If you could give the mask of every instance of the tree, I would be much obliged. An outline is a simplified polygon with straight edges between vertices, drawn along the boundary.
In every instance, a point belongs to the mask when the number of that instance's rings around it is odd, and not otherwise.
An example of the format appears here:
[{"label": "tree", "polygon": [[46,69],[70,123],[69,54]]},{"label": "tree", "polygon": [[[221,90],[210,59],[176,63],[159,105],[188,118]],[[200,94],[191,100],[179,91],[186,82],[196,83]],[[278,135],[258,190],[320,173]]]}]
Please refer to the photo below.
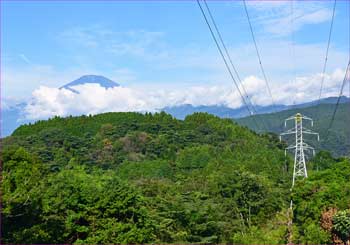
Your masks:
[{"label": "tree", "polygon": [[[4,236],[4,241],[10,243],[38,243],[48,235],[43,232],[40,232],[40,215],[42,211],[40,199],[41,194],[44,187],[43,183],[43,179],[45,171],[43,165],[28,152],[23,148],[21,147],[14,150],[11,150],[3,154],[3,167],[1,188],[2,198],[2,215],[4,228],[3,232]],[[34,228],[37,232],[34,233],[35,237],[31,236],[31,232]]]}]

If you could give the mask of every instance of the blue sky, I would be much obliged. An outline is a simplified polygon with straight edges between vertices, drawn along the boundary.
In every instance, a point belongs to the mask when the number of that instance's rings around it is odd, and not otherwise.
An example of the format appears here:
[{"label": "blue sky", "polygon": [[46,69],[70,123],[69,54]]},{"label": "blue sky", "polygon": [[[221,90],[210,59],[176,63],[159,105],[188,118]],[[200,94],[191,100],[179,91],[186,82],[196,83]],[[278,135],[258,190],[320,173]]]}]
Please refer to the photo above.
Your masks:
[{"label": "blue sky", "polygon": [[[179,91],[193,87],[210,87],[221,86],[226,89],[230,89],[231,83],[211,36],[195,1],[130,1],[101,2],[35,1],[2,1],[1,26],[2,97],[14,99],[29,99],[33,92],[41,86],[52,88],[59,87],[85,74],[98,74],[103,75],[127,87],[149,90],[169,89]],[[274,92],[282,96],[276,100],[282,103],[292,103],[293,93],[299,93],[300,100],[311,100],[316,95],[315,88],[320,81],[332,11],[333,1],[294,1],[294,31],[291,27],[291,2],[286,1],[274,2],[262,2],[248,1],[248,7],[252,20],[264,66]],[[249,30],[242,2],[238,1],[208,1],[236,66],[242,78],[246,80],[246,85],[257,102],[263,104],[269,99],[256,91],[262,90],[262,79]],[[349,54],[349,1],[338,1],[327,69],[329,88],[329,94],[334,93],[340,85],[341,75],[345,68]],[[293,32],[295,43],[295,79],[291,51],[291,36]],[[279,94],[279,88],[289,83],[289,87],[285,87]]]}]

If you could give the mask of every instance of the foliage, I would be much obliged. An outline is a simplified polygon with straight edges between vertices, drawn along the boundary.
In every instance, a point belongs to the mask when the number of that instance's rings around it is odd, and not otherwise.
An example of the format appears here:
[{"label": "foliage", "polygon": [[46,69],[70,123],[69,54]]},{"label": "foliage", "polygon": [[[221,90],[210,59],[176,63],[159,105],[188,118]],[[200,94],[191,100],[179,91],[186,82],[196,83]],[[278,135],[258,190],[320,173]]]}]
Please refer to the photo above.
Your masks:
[{"label": "foliage", "polygon": [[[194,113],[181,122],[164,113],[106,113],[101,115],[62,118],[58,117],[19,127],[12,136],[2,139],[1,146],[2,150],[1,159],[3,166],[1,189],[3,200],[2,214],[4,227],[2,236],[5,243],[70,243],[87,244],[126,243],[258,243],[279,244],[287,242],[288,212],[290,197],[291,160],[283,155],[284,144],[273,134],[260,135],[229,120],[202,113]],[[305,181],[298,181],[292,196],[295,203],[294,218],[295,242],[322,243],[331,241],[332,231],[343,233],[345,223],[342,218],[334,218],[334,228],[328,230],[319,225],[323,210],[333,207],[343,210],[349,208],[350,188],[348,181],[350,175],[349,162],[345,159],[333,159],[327,152],[320,152],[310,164],[310,177]]]},{"label": "foliage", "polygon": [[[311,171],[309,177],[305,180],[297,182],[293,195],[293,199],[295,207],[294,212],[294,221],[298,226],[300,236],[297,238],[296,243],[308,243],[312,242],[321,243],[330,243],[331,241],[332,230],[337,234],[341,235],[346,223],[346,219],[343,216],[335,214],[333,217],[333,224],[329,224],[334,228],[330,229],[324,225],[324,229],[320,229],[322,218],[322,210],[333,210],[330,208],[345,209],[350,206],[350,165],[349,160],[344,159],[340,159],[337,161],[333,160],[334,164],[329,168],[323,171]],[[328,229],[328,235],[324,233]],[[332,240],[335,240],[334,235]]]}]

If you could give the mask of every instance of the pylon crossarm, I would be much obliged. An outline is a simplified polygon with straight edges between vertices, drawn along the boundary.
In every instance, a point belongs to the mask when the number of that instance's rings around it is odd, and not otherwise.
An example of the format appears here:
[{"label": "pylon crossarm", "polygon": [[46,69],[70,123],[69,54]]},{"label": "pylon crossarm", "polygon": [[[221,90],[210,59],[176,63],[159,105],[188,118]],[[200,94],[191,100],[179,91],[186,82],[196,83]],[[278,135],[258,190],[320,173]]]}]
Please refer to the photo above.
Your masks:
[{"label": "pylon crossarm", "polygon": [[303,148],[307,150],[314,150],[314,148],[310,146],[304,146]]},{"label": "pylon crossarm", "polygon": [[287,151],[293,149],[295,149],[297,147],[293,145],[294,146],[289,146],[286,148],[285,149],[285,157],[287,155]]},{"label": "pylon crossarm", "polygon": [[319,142],[319,133],[314,132],[308,129],[306,129],[302,132],[306,134],[317,135],[318,140]]},{"label": "pylon crossarm", "polygon": [[286,119],[285,120],[285,124],[284,122],[286,128],[287,121],[291,120],[295,120],[294,116],[292,116]]},{"label": "pylon crossarm", "polygon": [[295,134],[297,132],[293,129],[291,129],[287,130],[287,131],[280,134],[280,136],[291,134]]},{"label": "pylon crossarm", "polygon": [[313,148],[313,147],[304,142],[303,143],[303,147],[306,148]]},{"label": "pylon crossarm", "polygon": [[305,127],[303,127],[303,132],[310,132],[317,133],[313,131],[312,130]]},{"label": "pylon crossarm", "polygon": [[308,120],[311,121],[311,127],[313,127],[313,119],[310,118],[306,116],[302,116],[303,121],[304,120]]},{"label": "pylon crossarm", "polygon": [[312,131],[308,131],[307,130],[303,131],[303,133],[308,134],[318,135],[318,133]]},{"label": "pylon crossarm", "polygon": [[303,119],[313,121],[313,119],[303,115],[302,118]]},{"label": "pylon crossarm", "polygon": [[281,133],[279,137],[280,141],[282,141],[282,136],[287,135],[294,134],[297,132],[292,129],[289,129],[289,130],[283,133]]}]

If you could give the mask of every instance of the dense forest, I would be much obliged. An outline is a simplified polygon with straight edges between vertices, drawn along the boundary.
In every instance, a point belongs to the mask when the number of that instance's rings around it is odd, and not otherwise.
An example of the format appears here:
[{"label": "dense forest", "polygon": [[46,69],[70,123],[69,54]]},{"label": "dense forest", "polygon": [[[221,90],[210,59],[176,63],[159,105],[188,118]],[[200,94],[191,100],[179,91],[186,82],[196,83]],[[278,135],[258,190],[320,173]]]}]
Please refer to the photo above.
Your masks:
[{"label": "dense forest", "polygon": [[[302,108],[293,109],[282,111],[275,113],[263,114],[254,116],[259,123],[260,121],[260,126],[257,127],[252,117],[247,117],[236,120],[238,123],[251,129],[258,132],[273,132],[278,134],[285,130],[284,125],[284,121],[286,118],[299,112],[314,119],[314,126],[312,129],[320,133],[320,142],[315,141],[313,137],[308,137],[317,150],[324,150],[329,151],[336,157],[345,156],[350,156],[350,126],[349,128],[350,120],[350,103],[340,103],[332,126],[328,131],[335,106],[334,104],[323,104]],[[309,123],[306,123],[306,127],[311,128]],[[288,128],[292,127],[293,125],[289,123]]]},{"label": "dense forest", "polygon": [[[1,145],[2,179],[1,185],[2,201],[2,243],[75,243],[79,244],[112,243],[217,243],[280,244],[289,242],[314,244],[325,243],[344,243],[350,239],[350,163],[348,158],[333,158],[329,152],[321,151],[308,164],[309,178],[298,181],[291,192],[292,159],[284,154],[285,142],[280,142],[275,134],[259,134],[228,119],[223,119],[204,113],[196,113],[178,121],[166,113],[105,113],[100,115],[61,118],[57,117],[30,125],[21,126],[9,137],[2,139]],[[293,212],[288,211],[291,198],[293,202]]]}]

